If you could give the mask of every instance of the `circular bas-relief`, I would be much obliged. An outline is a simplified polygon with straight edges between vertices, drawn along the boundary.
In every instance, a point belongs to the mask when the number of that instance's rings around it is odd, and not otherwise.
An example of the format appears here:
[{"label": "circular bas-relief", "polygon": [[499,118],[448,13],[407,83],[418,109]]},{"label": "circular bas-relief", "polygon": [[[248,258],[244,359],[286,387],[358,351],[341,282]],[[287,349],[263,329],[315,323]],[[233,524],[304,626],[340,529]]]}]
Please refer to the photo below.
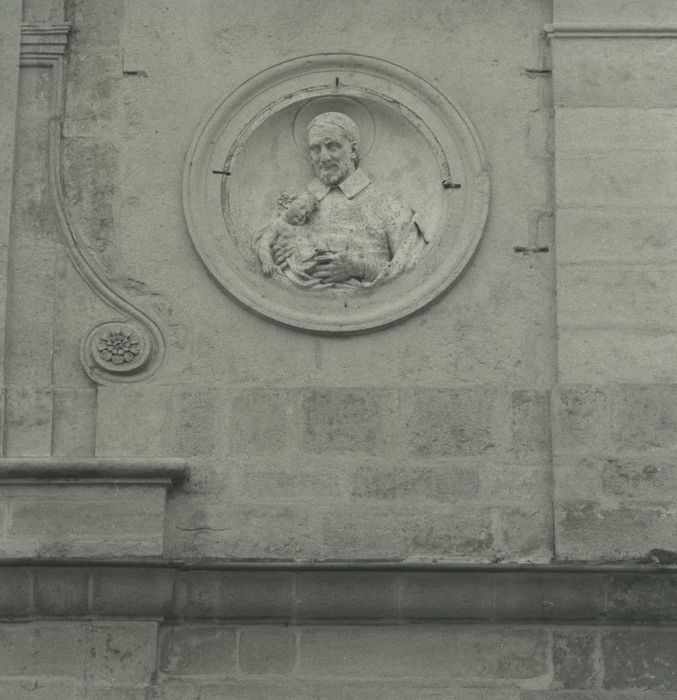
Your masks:
[{"label": "circular bas-relief", "polygon": [[392,324],[426,306],[456,280],[472,257],[484,229],[488,206],[488,180],[481,145],[469,120],[437,90],[411,72],[377,59],[345,54],[310,56],[282,63],[255,76],[222,101],[201,126],[190,148],[184,174],[184,206],[189,232],[200,257],[218,283],[250,310],[284,324],[314,332],[339,333],[364,331]]},{"label": "circular bas-relief", "polygon": [[90,377],[96,380],[103,374],[112,374],[122,379],[126,376],[136,374],[146,367],[151,357],[151,345],[147,336],[143,329],[136,325],[125,321],[101,322],[84,338],[81,347],[81,359],[86,371]]}]

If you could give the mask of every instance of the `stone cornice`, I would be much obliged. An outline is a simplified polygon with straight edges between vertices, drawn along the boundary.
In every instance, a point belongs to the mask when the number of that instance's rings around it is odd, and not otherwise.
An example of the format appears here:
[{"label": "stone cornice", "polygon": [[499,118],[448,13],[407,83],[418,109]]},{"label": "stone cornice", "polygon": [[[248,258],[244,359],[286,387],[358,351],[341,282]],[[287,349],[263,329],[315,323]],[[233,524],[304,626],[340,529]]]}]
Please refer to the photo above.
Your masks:
[{"label": "stone cornice", "polygon": [[134,619],[282,622],[295,624],[434,621],[508,623],[677,624],[677,606],[672,592],[677,584],[677,570],[614,571],[604,567],[586,571],[537,566],[514,569],[495,564],[485,569],[409,570],[401,568],[374,570],[339,568],[349,562],[334,562],[330,570],[311,563],[284,570],[259,561],[248,568],[210,568],[165,561],[138,563],[81,563],[31,561],[0,563],[0,619],[89,619],[93,617],[122,617]]},{"label": "stone cornice", "polygon": [[93,481],[106,483],[113,482],[118,483],[122,481],[138,483],[160,482],[172,485],[182,482],[186,478],[187,469],[185,460],[170,458],[166,459],[158,458],[151,459],[110,457],[72,458],[44,457],[46,458],[19,457],[9,458],[0,458],[0,484],[21,482],[42,483],[58,481],[78,482],[83,481]]},{"label": "stone cornice", "polygon": [[638,24],[624,25],[609,23],[602,23],[590,24],[562,22],[545,25],[544,30],[549,39],[616,38],[677,38],[677,25],[642,25]]}]

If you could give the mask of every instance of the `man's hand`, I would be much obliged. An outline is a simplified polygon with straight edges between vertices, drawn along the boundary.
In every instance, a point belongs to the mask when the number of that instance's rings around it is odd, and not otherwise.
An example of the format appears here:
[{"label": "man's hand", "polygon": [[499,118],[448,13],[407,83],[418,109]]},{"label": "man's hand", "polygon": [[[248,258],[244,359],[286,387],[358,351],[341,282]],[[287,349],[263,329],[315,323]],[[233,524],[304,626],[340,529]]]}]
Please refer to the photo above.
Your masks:
[{"label": "man's hand", "polygon": [[354,277],[358,279],[364,278],[366,265],[364,261],[355,258],[346,252],[339,253],[323,252],[313,258],[314,266],[310,272],[312,276],[318,279],[325,284],[342,282]]}]

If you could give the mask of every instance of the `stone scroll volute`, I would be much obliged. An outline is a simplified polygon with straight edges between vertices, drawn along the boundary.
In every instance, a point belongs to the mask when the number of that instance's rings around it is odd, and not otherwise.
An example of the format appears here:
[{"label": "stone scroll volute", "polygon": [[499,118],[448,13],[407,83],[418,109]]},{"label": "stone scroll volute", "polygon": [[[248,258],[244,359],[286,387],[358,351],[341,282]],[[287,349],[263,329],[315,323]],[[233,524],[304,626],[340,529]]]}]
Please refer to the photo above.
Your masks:
[{"label": "stone scroll volute", "polygon": [[425,307],[458,279],[477,247],[486,222],[489,194],[488,176],[479,138],[466,116],[437,90],[416,75],[382,60],[355,55],[337,54],[304,57],[274,66],[249,80],[220,103],[199,128],[189,152],[184,173],[184,209],[190,235],[200,257],[221,287],[252,311],[288,326],[324,333],[360,332],[389,325]]},{"label": "stone scroll volute", "polygon": [[[74,268],[82,279],[107,308],[110,319],[84,331],[80,345],[80,357],[84,371],[90,379],[99,384],[142,381],[154,375],[163,363],[166,346],[162,330],[154,318],[134,303],[113,283],[88,252],[89,247],[80,230],[74,224],[66,200],[63,170],[63,129],[66,86],[66,57],[71,26],[67,24],[23,24],[21,32],[21,68],[51,68],[51,91],[48,103],[49,114],[45,115],[48,123],[48,168],[45,176],[56,216],[60,226],[61,241]],[[32,117],[41,119],[37,113]]]}]

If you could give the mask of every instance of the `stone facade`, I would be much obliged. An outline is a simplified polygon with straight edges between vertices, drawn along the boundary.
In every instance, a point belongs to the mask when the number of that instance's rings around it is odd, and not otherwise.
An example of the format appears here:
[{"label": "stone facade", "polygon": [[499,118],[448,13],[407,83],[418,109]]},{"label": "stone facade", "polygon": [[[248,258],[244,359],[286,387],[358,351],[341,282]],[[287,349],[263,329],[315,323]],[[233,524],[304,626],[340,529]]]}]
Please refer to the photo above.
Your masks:
[{"label": "stone facade", "polygon": [[[676,276],[676,0],[430,0],[326,1],[6,0],[0,11],[0,308],[4,328],[0,480],[0,698],[67,700],[335,699],[340,700],[592,700],[677,698],[677,480],[672,469],[677,448]],[[360,187],[316,195],[302,221],[274,226],[303,229],[315,208],[323,213],[378,185],[371,216],[385,232],[378,258],[341,269],[354,285],[309,289],[275,276],[260,260],[282,264],[276,232],[256,250],[250,244],[275,209],[281,189],[305,188],[313,168],[304,159],[312,114],[349,111],[356,126],[314,136],[349,150],[360,130]],[[397,267],[382,209],[396,198],[406,209],[406,235],[419,246]],[[314,280],[337,274],[337,253],[321,244]],[[343,238],[358,217],[340,218]]]}]

